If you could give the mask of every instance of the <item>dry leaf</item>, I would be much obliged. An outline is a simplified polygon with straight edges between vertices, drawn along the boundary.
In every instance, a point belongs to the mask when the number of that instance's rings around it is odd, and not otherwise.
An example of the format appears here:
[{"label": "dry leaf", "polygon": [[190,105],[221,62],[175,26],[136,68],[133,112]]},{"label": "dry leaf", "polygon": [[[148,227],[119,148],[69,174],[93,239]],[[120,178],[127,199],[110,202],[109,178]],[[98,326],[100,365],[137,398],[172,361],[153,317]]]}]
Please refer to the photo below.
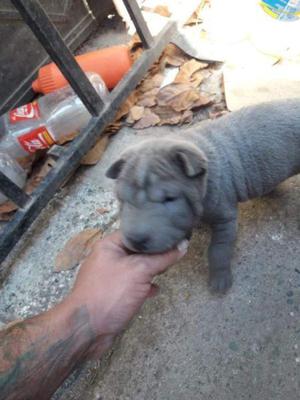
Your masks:
[{"label": "dry leaf", "polygon": [[199,87],[202,82],[205,78],[204,79],[203,71],[201,70],[197,71],[196,71],[192,76],[190,80],[190,84],[194,87],[196,88]]},{"label": "dry leaf", "polygon": [[157,98],[157,104],[160,106],[167,106],[171,107],[174,111],[183,111],[192,108],[193,104],[201,97],[198,91],[190,85],[179,83],[171,84],[164,87],[159,91]]},{"label": "dry leaf", "polygon": [[153,97],[153,96],[155,97],[158,93],[160,89],[159,87],[156,87],[150,90],[145,93],[140,91],[139,90],[137,94],[138,98],[138,102],[148,97]]},{"label": "dry leaf", "polygon": [[[207,67],[208,65],[207,63],[203,63],[198,61],[194,59],[192,59],[187,62],[186,62],[181,66],[179,71],[176,77],[175,78],[174,83],[188,83],[192,81],[193,81],[193,74],[194,74],[198,71]],[[200,83],[203,80],[201,79]],[[195,81],[196,77],[194,77]]]},{"label": "dry leaf", "polygon": [[160,15],[164,17],[169,17],[172,15],[170,11],[169,10],[167,5],[158,5],[153,8],[145,6],[142,7],[142,10],[148,12],[152,12]]},{"label": "dry leaf", "polygon": [[146,93],[155,88],[159,88],[163,81],[164,77],[162,74],[159,73],[152,76],[149,76],[143,80],[141,84],[139,85],[138,90],[143,93]]},{"label": "dry leaf", "polygon": [[179,124],[181,120],[181,113],[175,112],[172,108],[168,107],[160,106],[158,106],[153,108],[154,113],[160,118],[160,122],[159,125],[163,125],[167,124],[172,125]]},{"label": "dry leaf", "polygon": [[201,2],[190,17],[186,22],[184,25],[187,26],[191,26],[197,24],[199,24],[201,21],[200,15],[203,8],[207,2],[206,0],[201,0]]},{"label": "dry leaf", "polygon": [[156,105],[156,97],[154,96],[150,96],[152,97],[146,96],[148,97],[141,98],[138,102],[137,104],[144,107],[151,107],[155,105]]},{"label": "dry leaf", "polygon": [[193,104],[191,108],[193,109],[208,105],[212,103],[212,98],[206,95],[200,94],[198,100],[195,102]]},{"label": "dry leaf", "polygon": [[185,61],[187,60],[187,57],[185,53],[178,47],[172,43],[171,43],[167,45],[164,51],[164,55],[167,56],[171,57],[180,58]]},{"label": "dry leaf", "polygon": [[134,34],[129,42],[127,46],[128,46],[132,63],[133,63],[140,57],[143,52],[143,45],[141,40],[138,34]]},{"label": "dry leaf", "polygon": [[81,161],[81,165],[94,165],[98,163],[107,147],[107,146],[109,142],[109,137],[110,136],[107,135],[100,137],[95,146],[83,157]]},{"label": "dry leaf", "polygon": [[122,125],[120,121],[115,121],[106,127],[104,131],[104,135],[112,136],[114,134],[119,131]]},{"label": "dry leaf", "polygon": [[64,247],[57,255],[55,262],[55,271],[57,272],[71,269],[78,265],[87,255],[91,249],[96,240],[100,239],[102,236],[102,232],[98,229],[92,229],[87,229],[79,233],[67,241]]},{"label": "dry leaf", "polygon": [[142,129],[157,125],[160,121],[159,117],[155,114],[149,109],[145,109],[145,113],[144,115],[134,126],[135,129]]},{"label": "dry leaf", "polygon": [[165,65],[169,65],[172,66],[177,67],[181,66],[184,62],[184,61],[177,58],[172,57],[168,56],[167,55],[164,59]]},{"label": "dry leaf", "polygon": [[0,221],[5,222],[10,221],[10,220],[12,217],[12,213],[10,212],[8,213],[1,213],[0,216]]},{"label": "dry leaf", "polygon": [[208,68],[204,69],[203,70],[202,68],[201,73],[203,77],[203,79],[208,79],[212,74],[212,70]]},{"label": "dry leaf", "polygon": [[193,118],[193,112],[191,110],[187,110],[185,111],[184,111],[181,117],[181,121],[179,122],[184,123],[188,123],[192,122]]},{"label": "dry leaf", "polygon": [[190,26],[198,24],[201,22],[201,19],[197,17],[196,13],[194,12],[192,15],[187,21],[184,25],[185,26]]},{"label": "dry leaf", "polygon": [[221,117],[229,113],[227,112],[229,111],[224,110],[222,111],[210,112],[209,114],[209,118],[212,119],[216,119]]},{"label": "dry leaf", "polygon": [[109,209],[103,207],[101,208],[96,209],[96,212],[102,215],[108,213],[109,211]]},{"label": "dry leaf", "polygon": [[27,171],[28,169],[29,171],[36,158],[36,153],[34,153],[30,155],[29,154],[23,157],[18,157],[17,160],[21,167]]},{"label": "dry leaf", "polygon": [[153,10],[153,12],[162,16],[169,17],[171,16],[171,13],[166,5],[157,5]]},{"label": "dry leaf", "polygon": [[131,63],[133,64],[140,58],[144,51],[145,50],[141,47],[136,48],[135,50],[131,50],[130,53]]},{"label": "dry leaf", "polygon": [[226,103],[222,101],[218,103],[215,103],[209,113],[209,118],[214,119],[218,118],[225,115],[229,113],[229,111],[226,106]]},{"label": "dry leaf", "polygon": [[160,125],[173,125],[191,122],[192,118],[193,118],[193,114],[191,110],[186,110],[183,112],[176,112],[172,109],[168,107],[157,106],[152,110],[159,116],[160,120],[159,126]]},{"label": "dry leaf", "polygon": [[136,90],[132,92],[123,103],[118,111],[118,112],[116,116],[116,120],[118,120],[120,119],[129,113],[130,109],[135,105],[138,99],[138,94],[137,90]]},{"label": "dry leaf", "polygon": [[182,65],[184,62],[188,60],[187,56],[183,51],[173,44],[169,44],[166,48],[163,54],[162,61],[163,65],[169,65],[177,67]]},{"label": "dry leaf", "polygon": [[162,55],[159,60],[150,67],[148,71],[148,75],[151,76],[156,75],[154,74],[162,73],[164,69],[164,65],[162,65],[161,61]]},{"label": "dry leaf", "polygon": [[139,120],[143,117],[145,110],[143,106],[134,106],[130,111],[128,116],[126,120],[127,123],[131,124]]},{"label": "dry leaf", "polygon": [[[53,167],[56,162],[52,157],[47,157],[44,161],[42,165],[34,168],[30,177],[27,181],[24,190],[27,194],[31,194],[34,190],[40,183],[42,180]],[[12,201],[8,201],[0,205],[0,221],[8,221],[12,217],[11,213],[19,208]]]},{"label": "dry leaf", "polygon": [[41,182],[53,167],[55,166],[56,162],[51,156],[47,156],[49,157],[46,157],[42,164],[35,168],[34,168],[32,173],[29,179],[27,180],[25,188],[25,193],[30,194],[38,187]]},{"label": "dry leaf", "polygon": [[6,202],[0,205],[0,214],[6,214],[16,210],[19,207],[15,205],[15,204],[10,201],[6,201]]},{"label": "dry leaf", "polygon": [[177,114],[174,114],[168,118],[162,119],[159,125],[161,126],[164,125],[175,125],[180,124],[181,120],[181,113]]},{"label": "dry leaf", "polygon": [[157,87],[145,93],[141,92],[138,93],[138,98],[137,105],[145,107],[151,107],[155,105],[156,103],[156,96],[161,88]]},{"label": "dry leaf", "polygon": [[64,135],[58,139],[56,143],[59,145],[61,145],[70,141],[71,141],[77,137],[79,132],[74,132],[70,133],[68,135]]},{"label": "dry leaf", "polygon": [[[38,185],[51,169],[52,169],[56,162],[52,157],[47,157],[43,162],[42,164],[37,167],[34,168],[30,177],[27,181],[24,190],[27,194],[31,194]],[[7,202],[1,205],[0,206],[0,213],[8,213],[13,211],[17,209],[18,207],[8,200]]]},{"label": "dry leaf", "polygon": [[142,42],[138,34],[136,32],[131,38],[131,39],[128,43],[127,45],[130,50],[133,50],[140,46],[142,46]]}]

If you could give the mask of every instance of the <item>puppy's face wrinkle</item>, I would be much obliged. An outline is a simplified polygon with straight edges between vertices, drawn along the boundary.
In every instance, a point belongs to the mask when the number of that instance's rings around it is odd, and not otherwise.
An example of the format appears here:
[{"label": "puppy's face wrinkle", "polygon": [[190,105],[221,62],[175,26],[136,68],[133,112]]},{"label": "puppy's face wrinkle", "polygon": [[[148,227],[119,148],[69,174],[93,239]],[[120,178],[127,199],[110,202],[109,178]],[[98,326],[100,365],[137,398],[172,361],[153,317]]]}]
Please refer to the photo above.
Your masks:
[{"label": "puppy's face wrinkle", "polygon": [[188,177],[174,160],[171,150],[167,146],[150,151],[151,149],[146,146],[137,152],[132,153],[120,172],[116,187],[116,191],[120,204],[121,229],[125,246],[134,251],[141,251],[145,253],[153,253],[162,252],[172,248],[180,241],[190,236],[194,227],[198,222],[202,212],[202,203],[206,188],[206,173],[196,177]]}]

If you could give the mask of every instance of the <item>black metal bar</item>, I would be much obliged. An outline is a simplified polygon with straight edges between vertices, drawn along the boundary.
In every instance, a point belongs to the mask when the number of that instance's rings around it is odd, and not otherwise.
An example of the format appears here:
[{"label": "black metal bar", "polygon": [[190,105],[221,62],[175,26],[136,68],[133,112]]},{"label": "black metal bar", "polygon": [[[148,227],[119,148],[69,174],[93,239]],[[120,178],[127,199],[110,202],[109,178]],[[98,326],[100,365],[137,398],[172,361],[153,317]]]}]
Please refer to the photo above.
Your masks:
[{"label": "black metal bar", "polygon": [[32,195],[33,199],[24,209],[18,211],[11,222],[2,230],[0,237],[0,262],[2,262],[23,234],[29,227],[68,176],[79,166],[81,159],[96,142],[102,134],[105,127],[114,120],[116,114],[120,106],[130,93],[142,79],[149,68],[156,61],[176,30],[176,26],[174,22],[169,22],[157,37],[153,47],[145,51],[135,63],[129,72],[119,83],[110,95],[110,102],[106,104],[98,117],[92,118],[86,129],[72,142],[58,161],[54,169],[48,175]]},{"label": "black metal bar", "polygon": [[[34,93],[31,87],[31,83],[35,78],[38,70],[44,65],[52,61],[47,54],[44,59],[37,66],[35,70],[30,73],[27,77],[7,98],[4,103],[0,104],[0,116],[9,110],[17,107],[18,105],[25,104],[32,100]],[[93,30],[97,28],[97,21],[92,19],[89,15],[86,15],[81,21],[68,32],[64,38],[65,42],[70,49],[75,49],[82,43],[82,39],[86,39],[91,34]],[[19,13],[16,9],[15,12],[21,17]]]},{"label": "black metal bar", "polygon": [[137,0],[123,0],[125,6],[136,28],[138,34],[145,48],[149,48],[153,45],[154,41],[154,40],[151,34],[145,21],[141,11],[136,1]]},{"label": "black metal bar", "polygon": [[18,206],[20,207],[24,207],[30,199],[31,198],[4,174],[0,171],[0,191]]},{"label": "black metal bar", "polygon": [[57,65],[74,90],[85,105],[90,113],[94,116],[98,116],[103,106],[103,102],[69,50],[60,34],[50,20],[39,2],[35,0],[11,0],[27,24],[53,60]]}]

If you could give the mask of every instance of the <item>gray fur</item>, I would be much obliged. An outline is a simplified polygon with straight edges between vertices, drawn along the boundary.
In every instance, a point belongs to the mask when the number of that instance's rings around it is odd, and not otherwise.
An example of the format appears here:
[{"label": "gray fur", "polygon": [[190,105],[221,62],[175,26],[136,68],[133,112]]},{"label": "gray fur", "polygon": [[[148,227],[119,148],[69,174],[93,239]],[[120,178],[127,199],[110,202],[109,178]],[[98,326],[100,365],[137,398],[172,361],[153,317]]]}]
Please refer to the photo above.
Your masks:
[{"label": "gray fur", "polygon": [[[129,148],[107,172],[107,176],[117,178],[117,195],[121,204],[121,227],[125,245],[130,249],[149,253],[165,251],[189,235],[200,219],[212,227],[212,239],[208,251],[210,275],[210,284],[213,290],[224,292],[232,285],[232,278],[230,265],[237,229],[237,203],[266,194],[287,178],[300,172],[300,100],[286,100],[252,106],[230,114],[216,120],[202,123],[196,133],[194,128],[181,132],[175,140],[173,135],[165,139],[153,139]],[[177,200],[168,201],[172,197]]]}]

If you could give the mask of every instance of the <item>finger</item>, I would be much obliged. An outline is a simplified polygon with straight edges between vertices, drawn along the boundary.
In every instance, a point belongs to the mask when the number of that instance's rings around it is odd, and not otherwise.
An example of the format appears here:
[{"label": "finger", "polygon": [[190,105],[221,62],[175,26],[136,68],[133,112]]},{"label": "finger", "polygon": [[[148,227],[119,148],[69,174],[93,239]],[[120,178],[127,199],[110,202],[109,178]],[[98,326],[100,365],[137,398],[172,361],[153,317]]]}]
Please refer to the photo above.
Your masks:
[{"label": "finger", "polygon": [[185,255],[187,251],[189,243],[187,240],[183,240],[176,248],[164,253],[151,255],[140,255],[141,258],[145,263],[147,269],[152,276],[159,274],[164,272],[167,268],[175,263]]},{"label": "finger", "polygon": [[122,236],[120,230],[116,230],[116,231],[105,236],[104,235],[103,242],[108,242],[116,244],[118,246],[123,247],[122,238]]},{"label": "finger", "polygon": [[117,254],[120,255],[127,255],[127,252],[123,245],[122,238],[121,234],[119,230],[118,230],[114,232],[110,234],[109,234],[100,240],[95,243],[94,248],[95,249],[100,251],[103,250],[107,250],[112,251]]}]

